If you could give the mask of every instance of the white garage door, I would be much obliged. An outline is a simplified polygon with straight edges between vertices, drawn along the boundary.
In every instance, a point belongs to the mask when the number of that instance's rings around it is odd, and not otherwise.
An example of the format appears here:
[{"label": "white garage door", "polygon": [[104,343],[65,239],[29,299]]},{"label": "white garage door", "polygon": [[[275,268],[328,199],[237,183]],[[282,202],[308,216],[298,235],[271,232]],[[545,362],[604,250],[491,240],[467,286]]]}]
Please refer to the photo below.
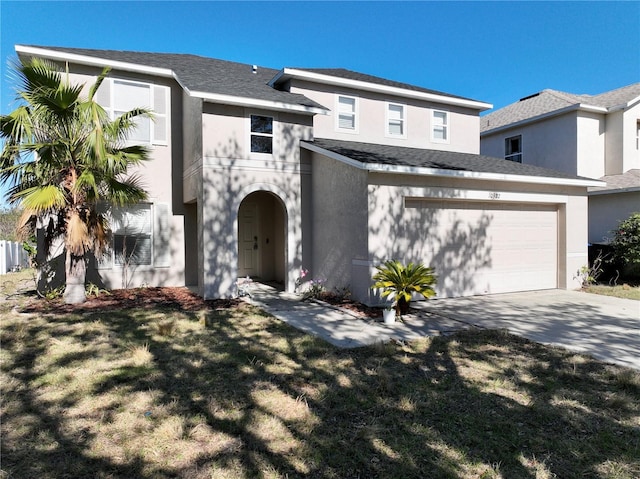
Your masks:
[{"label": "white garage door", "polygon": [[418,200],[407,199],[404,205],[421,219],[420,256],[436,269],[438,277],[438,297],[447,297],[557,288],[558,226],[557,209],[555,205],[509,203]]}]

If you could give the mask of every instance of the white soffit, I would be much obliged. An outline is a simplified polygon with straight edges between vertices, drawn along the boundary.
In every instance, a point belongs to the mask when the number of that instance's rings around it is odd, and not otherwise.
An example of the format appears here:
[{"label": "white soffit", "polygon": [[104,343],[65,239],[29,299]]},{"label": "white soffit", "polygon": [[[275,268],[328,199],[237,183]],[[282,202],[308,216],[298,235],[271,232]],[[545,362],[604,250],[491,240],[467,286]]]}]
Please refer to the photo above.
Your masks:
[{"label": "white soffit", "polygon": [[290,77],[314,81],[319,83],[393,95],[408,98],[431,101],[445,104],[472,108],[481,111],[487,110],[493,108],[492,104],[477,101],[418,91],[403,88],[344,78],[296,69],[284,68],[268,84],[272,86],[282,78]]},{"label": "white soffit", "polygon": [[350,165],[359,169],[371,172],[402,174],[411,174],[413,175],[473,179],[522,183],[577,186],[605,186],[604,182],[597,180],[546,177],[542,177],[526,175],[515,175],[494,173],[466,171],[419,167],[396,165],[391,165],[372,163],[364,163],[336,153],[306,142],[302,140],[300,143],[301,147]]}]

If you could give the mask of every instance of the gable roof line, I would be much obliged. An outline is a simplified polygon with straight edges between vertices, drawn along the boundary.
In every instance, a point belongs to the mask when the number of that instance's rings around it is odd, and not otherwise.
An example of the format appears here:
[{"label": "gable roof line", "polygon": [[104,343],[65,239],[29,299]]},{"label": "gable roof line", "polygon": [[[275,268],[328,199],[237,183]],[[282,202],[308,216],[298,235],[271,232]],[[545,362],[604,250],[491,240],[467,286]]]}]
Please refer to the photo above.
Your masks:
[{"label": "gable roof line", "polygon": [[143,73],[172,78],[176,80],[187,92],[188,90],[181,82],[173,70],[164,68],[154,67],[127,62],[97,58],[91,56],[65,52],[56,51],[45,48],[20,45],[15,45],[15,49],[18,54],[32,55],[55,60],[65,60],[87,65],[92,66],[107,66],[118,69],[138,73]]},{"label": "gable roof line", "polygon": [[578,178],[564,178],[542,177],[526,175],[518,175],[454,170],[439,168],[420,167],[400,165],[392,165],[361,162],[306,141],[300,141],[300,147],[323,155],[338,161],[368,172],[373,172],[403,174],[410,174],[414,175],[487,180],[510,182],[542,184],[551,185],[586,186],[603,186],[603,181]]},{"label": "gable roof line", "polygon": [[283,68],[268,84],[273,86],[283,79],[290,78],[295,78],[315,81],[320,83],[357,89],[380,93],[391,94],[408,98],[426,100],[457,106],[462,106],[475,109],[480,111],[484,111],[493,107],[491,104],[478,101],[439,94],[420,91],[416,91],[405,88],[374,83],[374,82],[343,78],[337,76],[291,68]]},{"label": "gable roof line", "polygon": [[609,112],[606,108],[581,103],[577,103],[566,107],[551,111],[535,116],[527,118],[511,123],[490,129],[487,129],[480,132],[480,137],[481,137],[497,133],[514,128],[516,128],[526,124],[533,123],[574,111],[583,111],[593,113],[603,113],[605,114]]},{"label": "gable roof line", "polygon": [[18,54],[32,55],[56,60],[67,61],[92,66],[103,67],[107,66],[115,69],[164,77],[174,79],[185,92],[191,97],[200,98],[214,103],[229,104],[239,106],[252,106],[284,111],[292,111],[309,114],[329,114],[325,109],[291,103],[263,100],[246,97],[227,95],[196,91],[191,91],[181,80],[173,69],[154,67],[135,63],[112,60],[81,54],[57,51],[45,48],[20,45],[16,45],[15,49]]}]

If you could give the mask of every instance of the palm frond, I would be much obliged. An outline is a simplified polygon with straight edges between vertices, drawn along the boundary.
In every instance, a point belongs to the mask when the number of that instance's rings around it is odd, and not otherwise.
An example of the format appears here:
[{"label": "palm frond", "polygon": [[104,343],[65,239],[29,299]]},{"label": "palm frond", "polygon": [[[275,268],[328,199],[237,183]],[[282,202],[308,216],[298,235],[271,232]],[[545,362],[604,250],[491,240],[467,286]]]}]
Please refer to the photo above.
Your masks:
[{"label": "palm frond", "polygon": [[44,186],[36,186],[20,190],[14,194],[15,199],[20,201],[25,208],[33,211],[37,214],[43,214],[57,208],[63,208],[68,200],[63,191],[59,186],[53,185],[46,185]]},{"label": "palm frond", "polygon": [[96,94],[102,84],[112,69],[109,67],[105,67],[94,83],[90,88],[88,98],[88,100],[93,101]]}]

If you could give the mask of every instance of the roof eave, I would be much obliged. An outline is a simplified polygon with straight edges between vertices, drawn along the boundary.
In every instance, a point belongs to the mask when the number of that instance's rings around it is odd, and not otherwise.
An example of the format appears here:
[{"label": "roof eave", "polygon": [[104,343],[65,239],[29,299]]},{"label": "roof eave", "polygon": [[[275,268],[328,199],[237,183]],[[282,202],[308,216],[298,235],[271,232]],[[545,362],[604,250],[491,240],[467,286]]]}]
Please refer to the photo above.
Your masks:
[{"label": "roof eave", "polygon": [[288,68],[283,68],[268,84],[272,86],[285,79],[294,78],[318,82],[324,84],[344,87],[408,98],[430,101],[455,106],[465,107],[480,111],[484,111],[493,108],[492,104],[478,101],[458,98],[406,89],[357,80],[348,79],[301,70]]},{"label": "roof eave", "polygon": [[622,104],[613,106],[608,108],[608,111],[611,112],[628,109],[629,108],[640,102],[640,96],[638,96]]},{"label": "roof eave", "polygon": [[174,71],[169,69],[147,66],[134,63],[111,60],[103,58],[73,53],[64,52],[38,47],[33,47],[20,45],[16,45],[15,49],[18,55],[30,55],[60,61],[67,61],[88,66],[105,67],[107,66],[115,69],[138,73],[149,74],[164,77],[172,78],[180,83]]},{"label": "roof eave", "polygon": [[538,115],[494,128],[480,132],[480,137],[490,135],[511,129],[523,126],[527,124],[537,122],[575,111],[583,111],[593,113],[606,114],[610,112],[607,108],[584,104],[579,103]]},{"label": "roof eave", "polygon": [[318,114],[327,115],[328,111],[322,108],[283,102],[278,102],[247,97],[240,97],[229,95],[209,93],[207,92],[194,91],[189,93],[192,97],[200,98],[208,102],[213,103],[229,105],[264,109],[278,111],[286,111],[312,115]]},{"label": "roof eave", "polygon": [[617,188],[606,189],[602,190],[588,191],[588,196],[594,196],[614,194],[640,192],[640,186],[633,187]]},{"label": "roof eave", "polygon": [[301,140],[300,145],[305,149],[319,153],[341,162],[365,171],[382,173],[405,174],[451,178],[477,179],[494,181],[552,185],[575,186],[581,187],[602,186],[607,184],[598,180],[546,177],[542,177],[526,175],[516,175],[443,169],[379,164],[361,162]]}]

